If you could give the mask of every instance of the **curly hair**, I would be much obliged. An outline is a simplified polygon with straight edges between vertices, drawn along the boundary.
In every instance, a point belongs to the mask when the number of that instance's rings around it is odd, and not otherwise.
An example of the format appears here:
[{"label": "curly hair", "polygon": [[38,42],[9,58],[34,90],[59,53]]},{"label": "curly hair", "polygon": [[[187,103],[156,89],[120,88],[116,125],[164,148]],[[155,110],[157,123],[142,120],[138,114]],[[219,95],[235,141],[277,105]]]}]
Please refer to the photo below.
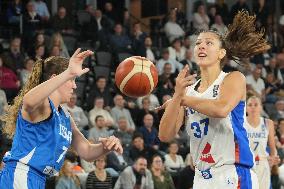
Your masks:
[{"label": "curly hair", "polygon": [[[243,64],[239,61],[244,58],[249,58],[257,54],[263,53],[270,49],[270,46],[266,40],[264,36],[264,29],[257,30],[255,22],[257,17],[254,15],[252,16],[246,11],[243,10],[238,12],[238,13],[234,18],[233,23],[228,26],[228,30],[225,35],[223,35],[214,30],[204,31],[199,32],[201,33],[210,32],[216,34],[219,38],[221,42],[221,48],[224,48],[226,51],[226,57],[233,60],[239,64]],[[225,66],[224,65],[224,57],[221,62],[221,67]]]},{"label": "curly hair", "polygon": [[12,105],[9,105],[4,114],[1,118],[4,124],[2,128],[3,133],[7,135],[8,138],[12,138],[14,135],[16,127],[16,123],[18,114],[20,110],[19,109],[22,104],[24,95],[32,89],[41,83],[47,80],[54,74],[59,74],[65,70],[68,66],[69,60],[65,58],[61,57],[57,57],[53,56],[43,60],[40,59],[36,61],[31,74],[28,80],[19,93],[14,99]]}]

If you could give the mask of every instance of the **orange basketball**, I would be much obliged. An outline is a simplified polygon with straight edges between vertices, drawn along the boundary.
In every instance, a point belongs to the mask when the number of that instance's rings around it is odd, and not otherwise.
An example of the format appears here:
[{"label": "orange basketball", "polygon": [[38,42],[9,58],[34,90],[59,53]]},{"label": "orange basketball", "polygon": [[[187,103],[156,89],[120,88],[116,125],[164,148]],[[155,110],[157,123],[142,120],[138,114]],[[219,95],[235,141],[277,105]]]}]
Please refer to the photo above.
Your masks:
[{"label": "orange basketball", "polygon": [[158,81],[158,73],[156,68],[154,64],[150,61],[144,57],[137,56],[133,56],[126,59],[120,63],[116,70],[115,77],[115,83],[122,93],[130,97],[139,97],[147,95],[151,93],[156,86]]}]

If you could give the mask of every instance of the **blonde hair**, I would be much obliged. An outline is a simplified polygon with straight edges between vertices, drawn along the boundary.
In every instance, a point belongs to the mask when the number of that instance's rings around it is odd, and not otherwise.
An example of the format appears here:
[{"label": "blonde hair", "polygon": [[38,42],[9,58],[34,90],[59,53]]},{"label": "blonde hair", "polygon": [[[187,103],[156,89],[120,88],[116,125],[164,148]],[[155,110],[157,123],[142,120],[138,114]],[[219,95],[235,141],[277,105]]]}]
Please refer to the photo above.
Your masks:
[{"label": "blonde hair", "polygon": [[69,60],[65,58],[61,57],[50,57],[44,60],[40,59],[36,61],[31,74],[30,75],[28,80],[19,93],[14,99],[12,105],[7,106],[7,109],[1,119],[4,123],[3,127],[2,128],[3,133],[7,135],[8,138],[13,138],[15,132],[16,126],[16,122],[19,110],[23,102],[23,98],[25,94],[29,92],[30,90],[38,85],[44,81],[48,80],[49,79],[51,75],[55,74],[57,75],[64,71],[68,66]]}]

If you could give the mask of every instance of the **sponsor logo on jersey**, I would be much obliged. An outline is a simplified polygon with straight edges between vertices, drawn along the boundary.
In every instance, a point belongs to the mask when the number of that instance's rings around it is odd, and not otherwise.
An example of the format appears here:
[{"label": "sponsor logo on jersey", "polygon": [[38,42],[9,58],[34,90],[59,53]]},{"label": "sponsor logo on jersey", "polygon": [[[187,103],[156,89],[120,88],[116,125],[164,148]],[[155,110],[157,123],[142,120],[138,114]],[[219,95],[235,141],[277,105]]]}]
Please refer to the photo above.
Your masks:
[{"label": "sponsor logo on jersey", "polygon": [[202,154],[200,158],[200,160],[208,163],[215,163],[215,161],[210,153],[211,147],[212,146],[208,143],[207,143],[204,148],[202,152]]},{"label": "sponsor logo on jersey", "polygon": [[65,139],[69,141],[69,143],[71,143],[72,137],[72,133],[73,132],[69,131],[68,130],[64,125],[60,124],[60,126],[59,135],[60,135]]},{"label": "sponsor logo on jersey", "polygon": [[200,171],[203,178],[206,179],[211,179],[212,177],[212,173],[211,175],[210,169],[206,169],[208,170]]},{"label": "sponsor logo on jersey", "polygon": [[213,97],[217,97],[218,93],[219,85],[214,85],[213,88]]}]

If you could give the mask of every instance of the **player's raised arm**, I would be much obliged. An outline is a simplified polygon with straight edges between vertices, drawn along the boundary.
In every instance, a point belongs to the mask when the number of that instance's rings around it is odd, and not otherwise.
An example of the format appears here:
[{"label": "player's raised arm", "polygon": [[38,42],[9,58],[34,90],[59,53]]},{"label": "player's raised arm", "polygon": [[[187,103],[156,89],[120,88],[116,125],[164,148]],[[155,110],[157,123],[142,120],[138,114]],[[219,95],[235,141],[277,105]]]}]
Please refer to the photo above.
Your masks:
[{"label": "player's raised arm", "polygon": [[186,87],[192,84],[193,84],[195,76],[186,76],[186,75],[188,71],[188,66],[185,66],[185,67],[179,74],[176,80],[176,83],[175,92],[170,102],[169,102],[161,119],[159,127],[159,136],[160,140],[164,142],[168,142],[174,138],[180,127],[181,127],[184,116],[184,108],[185,107],[181,106],[182,98],[184,95]]}]

